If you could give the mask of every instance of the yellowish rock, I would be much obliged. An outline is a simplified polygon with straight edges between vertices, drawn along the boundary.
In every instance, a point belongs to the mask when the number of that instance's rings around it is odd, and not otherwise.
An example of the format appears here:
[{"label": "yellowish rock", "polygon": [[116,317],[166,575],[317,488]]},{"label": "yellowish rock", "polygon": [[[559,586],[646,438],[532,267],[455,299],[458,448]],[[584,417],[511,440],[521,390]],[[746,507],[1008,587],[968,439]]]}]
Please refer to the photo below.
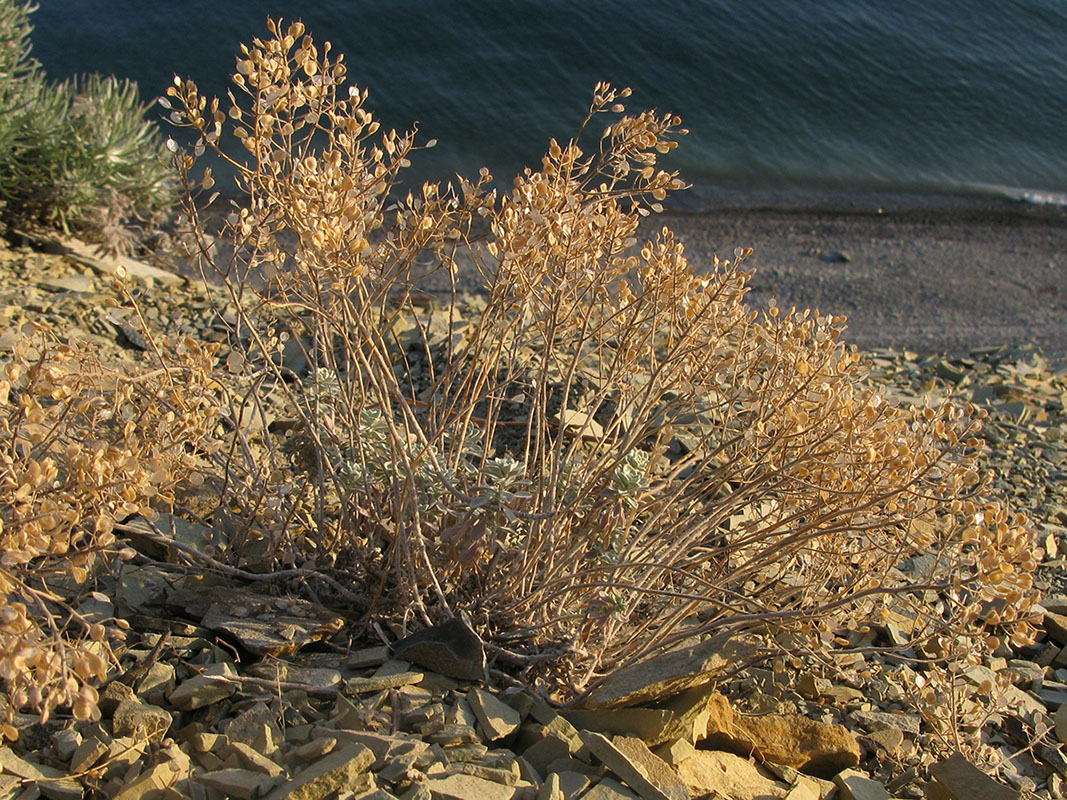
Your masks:
[{"label": "yellowish rock", "polygon": [[680,777],[696,796],[713,793],[735,800],[768,800],[772,798],[785,798],[790,788],[766,776],[755,764],[734,754],[721,751],[701,751],[677,764],[676,768]]}]

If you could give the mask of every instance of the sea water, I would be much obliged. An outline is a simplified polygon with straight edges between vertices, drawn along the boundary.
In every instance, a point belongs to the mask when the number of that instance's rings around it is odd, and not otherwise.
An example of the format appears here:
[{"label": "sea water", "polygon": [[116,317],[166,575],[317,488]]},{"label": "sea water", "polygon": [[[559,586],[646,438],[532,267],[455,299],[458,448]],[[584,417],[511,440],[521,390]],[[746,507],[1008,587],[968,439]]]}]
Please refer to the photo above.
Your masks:
[{"label": "sea water", "polygon": [[145,97],[162,95],[176,73],[194,79],[208,94],[225,92],[240,42],[266,36],[266,15],[303,20],[310,33],[346,54],[351,81],[370,90],[369,105],[390,128],[418,125],[421,139],[438,139],[437,149],[417,155],[416,178],[447,179],[455,172],[473,174],[484,164],[503,179],[526,165],[537,165],[550,137],[567,139],[582,121],[597,80],[635,89],[629,106],[677,112],[691,132],[668,162],[696,187],[691,197],[720,190],[787,192],[795,190],[1002,194],[1041,204],[1067,204],[1067,2],[1063,0],[315,0],[165,0],[40,0],[34,20],[34,54],[54,79],[94,71],[135,79]]}]

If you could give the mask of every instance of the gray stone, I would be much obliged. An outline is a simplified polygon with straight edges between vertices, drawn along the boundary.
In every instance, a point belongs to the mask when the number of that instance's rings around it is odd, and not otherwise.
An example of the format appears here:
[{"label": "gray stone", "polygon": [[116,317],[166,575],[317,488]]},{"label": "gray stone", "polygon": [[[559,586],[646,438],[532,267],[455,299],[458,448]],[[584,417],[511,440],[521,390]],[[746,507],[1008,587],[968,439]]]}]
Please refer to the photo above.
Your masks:
[{"label": "gray stone", "polygon": [[96,291],[96,282],[91,276],[85,275],[74,275],[66,277],[46,279],[38,281],[37,285],[50,291],[57,292],[62,292],[66,291],[80,293],[91,293]]},{"label": "gray stone", "polygon": [[486,745],[478,743],[471,743],[452,746],[447,747],[447,749],[442,748],[442,752],[448,762],[453,764],[471,762],[479,762],[487,756],[488,748]]},{"label": "gray stone", "polygon": [[480,764],[470,763],[462,763],[460,767],[462,773],[509,786],[515,786],[519,779],[519,775],[511,770],[499,767],[491,767]]},{"label": "gray stone", "polygon": [[1051,688],[1046,685],[1039,690],[1038,695],[1041,701],[1049,708],[1055,710],[1067,704],[1067,691],[1057,688]]},{"label": "gray stone", "polygon": [[121,703],[128,701],[136,701],[136,696],[131,686],[116,680],[112,680],[101,690],[98,705],[103,715],[112,715]]},{"label": "gray stone", "polygon": [[346,689],[353,694],[363,694],[381,691],[387,689],[401,687],[419,683],[425,677],[423,672],[407,671],[406,672],[382,675],[377,675],[366,678],[353,678],[346,681]]},{"label": "gray stone", "polygon": [[426,628],[404,638],[393,645],[393,653],[395,657],[404,659],[449,677],[480,682],[486,681],[486,663],[484,645],[481,639],[462,619],[454,618],[444,623]]},{"label": "gray stone", "polygon": [[50,775],[50,779],[39,783],[36,787],[42,795],[50,800],[82,800],[84,793],[84,789],[76,780],[69,778],[60,778],[61,773],[57,771],[51,771],[55,773]]},{"label": "gray stone", "polygon": [[443,724],[432,732],[424,732],[424,738],[432,744],[439,744],[445,747],[452,747],[460,745],[478,743],[480,738],[476,730],[472,727],[462,724]]},{"label": "gray stone", "polygon": [[897,756],[904,741],[904,733],[897,728],[881,728],[859,738],[870,750],[883,756]]},{"label": "gray stone", "polygon": [[225,728],[225,733],[230,742],[243,743],[265,755],[272,756],[284,737],[278,723],[278,715],[263,702],[257,702],[233,718]]},{"label": "gray stone", "polygon": [[131,610],[138,613],[150,613],[153,607],[162,601],[167,589],[166,574],[154,566],[139,567],[125,562],[121,568],[118,587],[114,597]]},{"label": "gray stone", "polygon": [[82,742],[82,735],[77,731],[69,728],[56,731],[51,738],[58,758],[62,761],[69,764],[78,747]]},{"label": "gray stone", "polygon": [[235,755],[242,764],[244,769],[255,771],[273,778],[280,776],[283,770],[281,766],[243,742],[232,742],[226,749],[225,753]]},{"label": "gray stone", "polygon": [[557,760],[568,758],[577,751],[579,743],[558,734],[553,734],[545,736],[524,750],[521,756],[542,775],[549,773],[548,765]]},{"label": "gray stone", "polygon": [[389,659],[389,650],[385,645],[381,646],[361,649],[356,651],[351,654],[346,665],[348,669],[360,669],[380,665]]},{"label": "gray stone", "polygon": [[753,763],[732,753],[717,751],[697,750],[693,756],[684,760],[677,765],[679,776],[686,784],[694,795],[701,797],[710,793],[717,793],[733,800],[771,800],[775,798],[785,798],[788,788],[763,774]]},{"label": "gray stone", "polygon": [[327,693],[334,689],[341,683],[342,677],[340,671],[336,669],[323,667],[305,667],[278,661],[269,661],[254,665],[248,672],[253,675],[268,680],[298,684],[310,693]]},{"label": "gray stone", "polygon": [[918,715],[877,711],[864,711],[859,710],[849,712],[848,717],[868,731],[875,731],[885,729],[897,729],[906,734],[913,736],[918,736],[920,729],[921,719]]},{"label": "gray stone", "polygon": [[203,785],[217,790],[223,793],[228,797],[240,800],[253,800],[258,797],[274,783],[273,779],[260,772],[243,769],[230,768],[196,774],[192,779]]},{"label": "gray stone", "polygon": [[83,741],[75,750],[70,760],[70,769],[72,773],[81,773],[92,767],[110,751],[109,745],[96,737],[92,736]]},{"label": "gray stone", "polygon": [[142,740],[137,740],[127,736],[122,736],[111,739],[105,759],[107,764],[107,776],[121,775],[143,757],[147,744]]},{"label": "gray stone", "polygon": [[216,703],[229,697],[236,691],[236,684],[226,678],[234,677],[237,673],[230,664],[223,662],[209,665],[203,672],[184,681],[171,692],[168,699],[171,705],[180,710],[192,710]]},{"label": "gray stone", "polygon": [[150,284],[154,282],[171,286],[186,284],[186,279],[180,275],[160,269],[128,256],[109,257],[100,255],[94,246],[73,238],[50,241],[51,246],[59,249],[61,253],[76,262],[84,265],[103,275],[113,275],[122,278],[130,277]]},{"label": "gray stone", "polygon": [[25,780],[37,780],[45,777],[39,766],[18,756],[9,748],[5,746],[0,746],[0,770],[6,773],[15,775]]},{"label": "gray stone", "polygon": [[685,784],[667,762],[652,752],[644,741],[635,737],[616,736],[611,740],[616,749],[660,790],[669,797],[676,797],[680,800],[688,800],[689,792]]},{"label": "gray stone", "polygon": [[679,739],[672,742],[666,743],[656,748],[655,753],[668,764],[675,766],[679,763],[695,754],[696,750],[692,743],[687,739]]},{"label": "gray stone", "polygon": [[890,794],[881,783],[870,778],[862,773],[852,770],[844,770],[834,777],[834,782],[838,787],[844,800],[889,800]]},{"label": "gray stone", "polygon": [[586,772],[567,770],[558,773],[560,787],[563,792],[565,798],[579,797],[588,788],[592,782],[592,778]]},{"label": "gray stone", "polygon": [[286,757],[290,762],[296,764],[307,763],[318,759],[332,751],[337,745],[338,739],[332,736],[317,737],[306,743],[287,752]]},{"label": "gray stone", "polygon": [[345,746],[306,768],[289,781],[278,786],[267,796],[267,800],[317,800],[324,799],[347,790],[352,790],[367,783],[360,780],[364,773],[374,762],[374,756],[370,749],[360,744],[346,744]]},{"label": "gray stone", "polygon": [[119,704],[113,715],[113,731],[116,736],[131,736],[136,739],[144,739],[151,742],[158,743],[165,737],[173,722],[171,714],[164,709],[135,700],[126,700]]},{"label": "gray stone", "polygon": [[341,630],[343,619],[324,608],[308,601],[294,598],[281,598],[258,594],[245,590],[212,590],[213,603],[207,608],[201,621],[204,627],[233,637],[248,651],[257,655],[281,656],[291,654],[306,645],[326,638]]},{"label": "gray stone", "polygon": [[410,739],[367,731],[332,730],[327,728],[315,728],[315,735],[334,736],[345,746],[352,744],[359,744],[369,749],[373,756],[372,770],[377,772],[391,759],[412,755],[417,759],[425,757],[430,752],[430,747],[427,743],[417,739]]},{"label": "gray stone", "polygon": [[577,728],[597,731],[605,734],[616,735],[632,735],[637,736],[654,745],[666,740],[664,735],[676,715],[669,709],[639,707],[637,708],[603,709],[570,709],[562,711],[562,715]]},{"label": "gray stone", "polygon": [[520,723],[520,716],[518,712],[489,692],[478,688],[473,688],[467,694],[467,700],[477,719],[479,727],[488,741],[497,741],[506,737],[516,730]]},{"label": "gray stone", "polygon": [[171,663],[157,662],[149,667],[144,677],[137,688],[136,692],[137,696],[154,705],[161,704],[174,688],[176,684],[176,676],[174,667]]},{"label": "gray stone", "polygon": [[1067,616],[1051,612],[1047,612],[1044,618],[1044,627],[1049,637],[1061,645],[1067,645]]},{"label": "gray stone", "polygon": [[929,800],[1020,800],[1020,792],[1002,784],[987,775],[972,764],[961,753],[957,753],[946,760],[931,767],[930,771],[933,778],[926,786],[926,793]]},{"label": "gray stone", "polygon": [[428,789],[433,800],[516,800],[520,790],[513,786],[508,786],[471,775],[455,774],[442,778],[435,778],[425,781],[424,786]]},{"label": "gray stone", "polygon": [[790,788],[785,800],[820,800],[820,797],[809,784],[798,782]]},{"label": "gray stone", "polygon": [[174,784],[181,777],[172,762],[166,761],[152,766],[143,772],[135,779],[124,786],[111,800],[140,800],[151,794],[160,794]]}]

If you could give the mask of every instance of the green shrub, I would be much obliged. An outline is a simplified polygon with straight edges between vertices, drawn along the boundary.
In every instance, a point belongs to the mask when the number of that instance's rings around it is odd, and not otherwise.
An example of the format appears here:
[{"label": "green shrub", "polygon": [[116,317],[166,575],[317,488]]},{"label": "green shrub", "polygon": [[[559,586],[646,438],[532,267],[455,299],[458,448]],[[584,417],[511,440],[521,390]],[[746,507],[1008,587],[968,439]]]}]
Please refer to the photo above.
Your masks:
[{"label": "green shrub", "polygon": [[16,193],[17,181],[15,177],[20,169],[19,160],[26,151],[38,147],[50,124],[56,130],[61,118],[58,114],[60,104],[48,105],[46,100],[60,98],[59,92],[50,96],[46,91],[46,84],[39,63],[30,57],[31,45],[29,39],[32,29],[29,20],[33,5],[16,5],[7,0],[1,0],[0,5],[0,166],[0,193],[6,200]]},{"label": "green shrub", "polygon": [[79,235],[112,251],[129,251],[137,243],[130,226],[166,211],[174,202],[172,173],[164,158],[166,151],[156,125],[144,119],[148,106],[140,101],[135,83],[94,75],[57,84],[47,81],[38,63],[30,57],[31,5],[18,6],[9,0],[0,0],[0,196],[5,202],[4,215],[8,224],[45,223]]}]

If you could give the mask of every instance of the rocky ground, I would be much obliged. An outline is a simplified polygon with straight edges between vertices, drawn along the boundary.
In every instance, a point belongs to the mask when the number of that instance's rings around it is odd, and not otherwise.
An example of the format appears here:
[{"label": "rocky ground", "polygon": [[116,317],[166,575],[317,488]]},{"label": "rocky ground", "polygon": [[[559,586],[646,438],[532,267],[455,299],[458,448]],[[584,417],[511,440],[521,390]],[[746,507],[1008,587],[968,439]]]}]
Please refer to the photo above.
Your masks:
[{"label": "rocky ground", "polygon": [[[1067,572],[1059,552],[1067,547],[1067,378],[1033,348],[989,348],[920,357],[907,351],[870,350],[873,380],[905,402],[930,392],[963,398],[989,411],[984,435],[997,476],[996,491],[1033,518],[1046,555],[1038,577],[1047,592],[1042,642],[966,670],[962,678],[1000,693],[1005,709],[988,720],[988,740],[1001,759],[991,779],[961,756],[935,760],[936,734],[918,703],[904,694],[891,669],[873,670],[865,646],[909,637],[901,620],[853,634],[818,666],[779,661],[742,669],[739,645],[710,640],[617,677],[581,710],[554,710],[498,673],[475,634],[459,621],[403,639],[401,631],[380,629],[378,642],[351,642],[343,616],[300,597],[267,590],[266,583],[182,566],[182,549],[206,550],[215,532],[164,514],[154,525],[133,519],[123,528],[140,554],[80,601],[79,611],[94,619],[126,618],[132,626],[120,673],[102,688],[104,719],[90,725],[59,716],[45,725],[19,716],[20,740],[0,750],[0,798],[324,798],[460,798],[464,800],[722,797],[731,800],[884,800],[889,797],[970,800],[1038,795],[1062,798],[1067,766],[1060,744],[1067,741]],[[126,301],[109,286],[113,267],[76,243],[37,242],[0,250],[0,358],[23,326],[40,321],[95,344],[103,358],[141,360],[146,346]],[[127,263],[147,323],[154,329],[225,343],[229,308],[223,293]]]}]

